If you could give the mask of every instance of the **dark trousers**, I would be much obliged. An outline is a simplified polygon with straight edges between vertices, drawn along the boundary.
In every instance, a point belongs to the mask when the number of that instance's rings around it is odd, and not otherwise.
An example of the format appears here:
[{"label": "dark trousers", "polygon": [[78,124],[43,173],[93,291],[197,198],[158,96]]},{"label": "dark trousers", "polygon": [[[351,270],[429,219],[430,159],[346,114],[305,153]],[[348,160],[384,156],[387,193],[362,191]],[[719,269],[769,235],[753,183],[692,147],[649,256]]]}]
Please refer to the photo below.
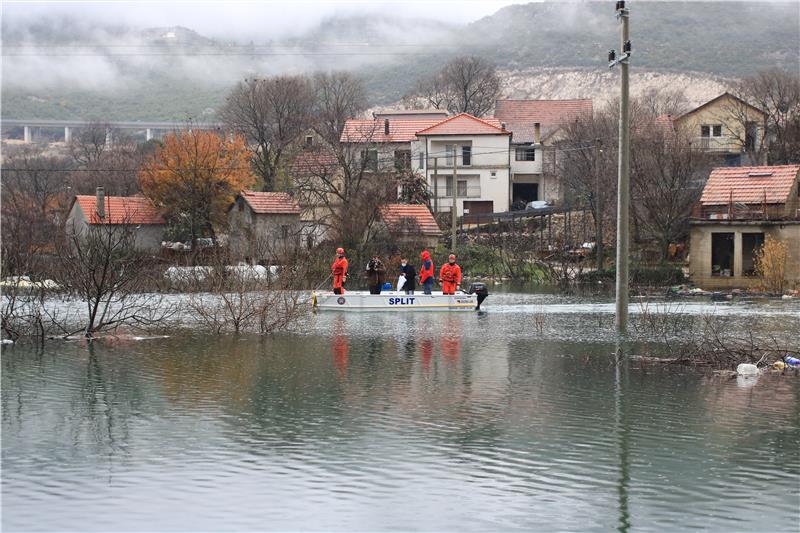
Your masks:
[{"label": "dark trousers", "polygon": [[434,284],[434,280],[433,278],[429,278],[425,280],[423,284],[424,294],[431,294],[433,285]]},{"label": "dark trousers", "polygon": [[380,284],[376,285],[371,285],[369,286],[369,290],[370,294],[380,294],[382,286],[383,285]]}]

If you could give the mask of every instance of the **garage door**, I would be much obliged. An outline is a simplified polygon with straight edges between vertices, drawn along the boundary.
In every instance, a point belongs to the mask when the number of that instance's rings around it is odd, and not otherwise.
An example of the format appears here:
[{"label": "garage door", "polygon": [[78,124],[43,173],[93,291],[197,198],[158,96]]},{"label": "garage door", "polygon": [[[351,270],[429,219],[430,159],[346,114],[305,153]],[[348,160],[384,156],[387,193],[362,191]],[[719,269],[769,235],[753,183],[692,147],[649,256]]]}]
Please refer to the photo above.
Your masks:
[{"label": "garage door", "polygon": [[464,214],[472,215],[485,214],[489,214],[493,213],[493,201],[464,201]]}]

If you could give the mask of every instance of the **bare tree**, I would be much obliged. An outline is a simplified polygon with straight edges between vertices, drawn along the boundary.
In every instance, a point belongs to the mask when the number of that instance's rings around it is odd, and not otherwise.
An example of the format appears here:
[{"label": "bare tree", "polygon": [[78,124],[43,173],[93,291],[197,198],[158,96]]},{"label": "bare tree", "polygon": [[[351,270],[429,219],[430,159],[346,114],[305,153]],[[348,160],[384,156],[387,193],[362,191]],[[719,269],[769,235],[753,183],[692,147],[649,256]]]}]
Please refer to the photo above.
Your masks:
[{"label": "bare tree", "polygon": [[[800,163],[800,75],[776,68],[772,68],[743,79],[733,92],[736,96],[766,113],[766,143],[767,157],[770,164]],[[739,110],[743,120],[747,121],[748,117]],[[744,128],[745,136],[748,131]],[[745,139],[741,139],[745,146]]]},{"label": "bare tree", "polygon": [[350,142],[312,148],[298,155],[293,170],[295,186],[301,205],[310,206],[315,211],[313,217],[321,227],[322,232],[347,247],[359,249],[370,239],[373,222],[377,219],[381,205],[397,198],[397,182],[394,170],[384,172],[379,157],[379,144],[372,142],[380,126],[377,121],[359,132],[351,132]]},{"label": "bare tree", "polygon": [[70,295],[76,298],[85,305],[85,313],[81,319],[81,324],[73,328],[71,324],[60,324],[61,332],[67,336],[80,332],[89,339],[104,330],[112,330],[122,326],[145,328],[157,326],[176,310],[163,304],[163,299],[158,295],[141,293],[147,269],[146,256],[135,249],[135,226],[125,222],[127,217],[123,216],[123,224],[95,224],[82,231],[67,227],[67,242],[58,247],[60,267],[55,276],[57,283]]},{"label": "bare tree", "polygon": [[308,127],[314,98],[311,82],[304,76],[277,76],[264,79],[247,79],[236,85],[229,95],[220,113],[221,118],[232,130],[245,136],[251,149],[253,169],[263,182],[263,190],[270,191],[275,189],[278,177],[283,170],[283,164],[287,150]]},{"label": "bare tree", "polygon": [[315,99],[313,114],[314,129],[330,145],[337,145],[341,135],[346,121],[362,114],[367,106],[366,92],[360,79],[347,72],[315,73],[313,80]]},{"label": "bare tree", "polygon": [[662,261],[668,258],[669,245],[684,239],[688,236],[690,214],[694,205],[699,199],[710,164],[707,154],[694,145],[687,133],[667,128],[653,121],[644,121],[638,125],[632,139],[631,177],[632,197],[632,210],[642,238],[654,240],[658,244]]},{"label": "bare tree", "polygon": [[453,114],[465,112],[479,117],[486,114],[493,109],[495,102],[502,92],[502,83],[494,65],[476,56],[465,56],[456,58],[447,63],[440,72],[431,77],[420,80],[416,87],[414,95],[407,97],[407,101],[419,99],[428,106],[438,109],[444,109]]},{"label": "bare tree", "polygon": [[42,254],[52,250],[52,237],[63,220],[70,192],[67,177],[72,163],[65,158],[43,156],[34,151],[25,151],[3,160],[2,168],[2,268],[4,273],[31,274]]},{"label": "bare tree", "polygon": [[567,203],[576,206],[585,206],[590,209],[594,226],[595,246],[598,270],[603,268],[605,237],[613,226],[616,204],[616,177],[617,161],[616,146],[617,124],[612,111],[596,113],[593,117],[584,117],[564,127],[560,141],[556,145],[556,166],[565,186]]}]

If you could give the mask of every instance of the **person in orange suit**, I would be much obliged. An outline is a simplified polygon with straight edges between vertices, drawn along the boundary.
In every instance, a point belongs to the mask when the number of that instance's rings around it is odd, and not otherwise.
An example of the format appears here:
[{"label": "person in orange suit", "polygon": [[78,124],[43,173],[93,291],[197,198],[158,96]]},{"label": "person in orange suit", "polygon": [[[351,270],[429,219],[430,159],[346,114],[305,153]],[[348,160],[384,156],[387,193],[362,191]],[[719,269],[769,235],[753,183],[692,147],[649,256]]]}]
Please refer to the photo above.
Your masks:
[{"label": "person in orange suit", "polygon": [[348,262],[345,256],[344,248],[339,247],[336,251],[337,256],[332,264],[333,286],[333,292],[336,294],[344,294],[344,290],[343,285],[345,284],[346,280],[348,266]]},{"label": "person in orange suit", "polygon": [[453,295],[458,288],[459,290],[462,277],[460,266],[456,264],[456,258],[454,254],[449,254],[448,263],[441,267],[439,277],[439,281],[442,285],[442,293],[445,295]]},{"label": "person in orange suit", "polygon": [[434,265],[429,252],[426,250],[421,253],[422,265],[420,269],[420,284],[423,286],[424,294],[431,294],[434,281]]}]

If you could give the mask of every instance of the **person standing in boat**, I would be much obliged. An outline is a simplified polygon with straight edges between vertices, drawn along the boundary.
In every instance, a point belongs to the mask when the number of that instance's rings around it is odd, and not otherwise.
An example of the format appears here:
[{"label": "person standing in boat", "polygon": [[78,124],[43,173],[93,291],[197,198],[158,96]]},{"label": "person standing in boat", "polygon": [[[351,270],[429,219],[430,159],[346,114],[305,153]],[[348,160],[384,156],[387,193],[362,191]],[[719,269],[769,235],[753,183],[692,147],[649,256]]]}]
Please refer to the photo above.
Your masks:
[{"label": "person standing in boat", "polygon": [[462,278],[461,268],[456,262],[456,256],[453,254],[449,254],[448,263],[442,266],[439,275],[439,281],[442,285],[442,293],[446,295],[455,295],[456,290],[460,289],[460,285]]},{"label": "person standing in boat", "polygon": [[368,286],[370,294],[380,294],[384,281],[384,275],[386,270],[384,265],[378,256],[374,256],[368,263],[366,269],[366,274],[368,282]]},{"label": "person standing in boat", "polygon": [[404,275],[405,279],[405,283],[403,285],[403,289],[407,295],[413,295],[416,288],[416,277],[417,275],[416,270],[413,265],[409,264],[407,258],[402,258],[400,271]]},{"label": "person standing in boat", "polygon": [[343,287],[346,281],[346,278],[348,266],[348,262],[345,256],[344,248],[339,247],[336,251],[336,258],[332,264],[333,290],[334,294],[344,294],[344,289]]},{"label": "person standing in boat", "polygon": [[429,252],[426,250],[421,253],[422,265],[420,269],[420,282],[423,287],[424,294],[430,295],[431,293],[434,281],[434,265]]}]

